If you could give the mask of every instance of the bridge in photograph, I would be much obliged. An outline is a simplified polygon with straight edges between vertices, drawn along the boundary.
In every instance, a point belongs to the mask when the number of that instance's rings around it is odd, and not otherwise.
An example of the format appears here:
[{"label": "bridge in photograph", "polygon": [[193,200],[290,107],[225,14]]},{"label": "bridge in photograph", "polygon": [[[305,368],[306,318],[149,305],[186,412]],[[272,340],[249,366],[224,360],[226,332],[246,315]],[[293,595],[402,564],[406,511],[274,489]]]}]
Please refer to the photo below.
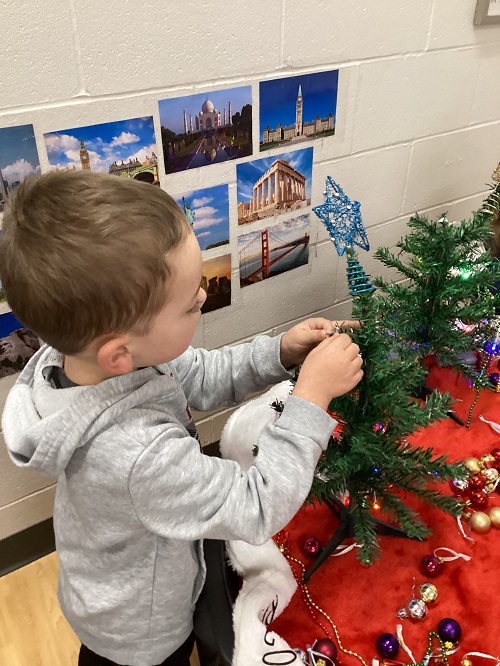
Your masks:
[{"label": "bridge in photograph", "polygon": [[[303,236],[292,241],[284,241],[276,234],[267,229],[261,231],[260,235],[261,251],[261,266],[245,277],[246,279],[251,280],[260,274],[264,280],[269,276],[270,268],[299,246],[302,245],[307,246],[309,242],[309,236],[307,233]],[[260,240],[257,235],[253,240],[246,244],[239,252],[240,265],[244,261],[246,256],[250,256],[255,247],[254,244]],[[278,244],[271,250],[269,246],[270,239]],[[271,251],[274,257],[271,258]]]}]

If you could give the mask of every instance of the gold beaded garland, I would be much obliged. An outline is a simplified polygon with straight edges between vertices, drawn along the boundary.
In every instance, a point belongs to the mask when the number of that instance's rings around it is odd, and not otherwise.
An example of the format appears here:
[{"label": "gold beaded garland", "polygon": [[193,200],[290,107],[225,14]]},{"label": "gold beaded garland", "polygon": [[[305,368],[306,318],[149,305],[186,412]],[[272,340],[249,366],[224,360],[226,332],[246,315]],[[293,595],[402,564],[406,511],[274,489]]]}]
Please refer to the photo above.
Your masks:
[{"label": "gold beaded garland", "polygon": [[485,513],[481,511],[477,511],[472,514],[469,520],[469,524],[472,530],[480,534],[485,534],[489,532],[491,525],[491,520],[489,516]]},{"label": "gold beaded garland", "polygon": [[[362,666],[368,666],[367,662],[357,653],[346,648],[342,644],[338,630],[330,616],[313,601],[304,580],[306,569],[305,565],[299,560],[291,556],[289,552],[288,537],[288,531],[284,530],[275,535],[275,541],[280,551],[288,561],[293,575],[300,589],[305,604],[313,619],[323,630],[327,637],[331,639],[330,633],[322,623],[315,616],[314,611],[318,612],[328,621],[332,628],[336,637],[339,649],[343,652],[356,658],[361,662]],[[301,576],[297,573],[291,564],[292,561],[301,567]]]}]

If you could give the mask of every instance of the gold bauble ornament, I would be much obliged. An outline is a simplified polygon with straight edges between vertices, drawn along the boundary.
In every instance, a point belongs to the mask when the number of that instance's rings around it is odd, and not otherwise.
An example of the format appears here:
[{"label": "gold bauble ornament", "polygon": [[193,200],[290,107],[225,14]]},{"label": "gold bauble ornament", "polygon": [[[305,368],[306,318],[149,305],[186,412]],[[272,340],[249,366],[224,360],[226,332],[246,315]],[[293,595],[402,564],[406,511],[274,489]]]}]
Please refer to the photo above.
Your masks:
[{"label": "gold bauble ornament", "polygon": [[489,532],[491,525],[491,520],[489,516],[485,513],[480,511],[475,511],[472,515],[469,520],[469,524],[472,530],[480,534],[485,534]]},{"label": "gold bauble ornament", "polygon": [[472,661],[468,659],[463,659],[461,662],[461,666],[473,666],[472,663]]},{"label": "gold bauble ornament", "polygon": [[479,473],[481,468],[480,467],[479,461],[478,459],[473,457],[468,457],[464,462],[465,467],[474,474]]},{"label": "gold bauble ornament", "polygon": [[438,597],[438,592],[437,588],[434,584],[430,583],[425,583],[420,586],[420,595],[422,600],[426,603],[430,603],[436,601]]},{"label": "gold bauble ornament", "polygon": [[500,528],[500,507],[493,507],[489,512],[489,517],[493,526],[497,528]]}]

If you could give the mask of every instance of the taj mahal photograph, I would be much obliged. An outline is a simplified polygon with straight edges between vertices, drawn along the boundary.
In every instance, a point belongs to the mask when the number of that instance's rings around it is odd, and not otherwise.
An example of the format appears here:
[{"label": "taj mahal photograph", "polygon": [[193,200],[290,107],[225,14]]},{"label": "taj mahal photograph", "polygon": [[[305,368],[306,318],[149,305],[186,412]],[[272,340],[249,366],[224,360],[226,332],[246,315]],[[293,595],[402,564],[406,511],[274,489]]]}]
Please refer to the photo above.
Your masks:
[{"label": "taj mahal photograph", "polygon": [[244,157],[252,154],[252,95],[251,86],[244,86],[181,97],[159,100],[159,107],[165,169],[167,174],[219,163]]},{"label": "taj mahal photograph", "polygon": [[338,82],[338,70],[330,71],[259,82],[260,100],[260,152],[279,146],[283,146],[335,135]]}]

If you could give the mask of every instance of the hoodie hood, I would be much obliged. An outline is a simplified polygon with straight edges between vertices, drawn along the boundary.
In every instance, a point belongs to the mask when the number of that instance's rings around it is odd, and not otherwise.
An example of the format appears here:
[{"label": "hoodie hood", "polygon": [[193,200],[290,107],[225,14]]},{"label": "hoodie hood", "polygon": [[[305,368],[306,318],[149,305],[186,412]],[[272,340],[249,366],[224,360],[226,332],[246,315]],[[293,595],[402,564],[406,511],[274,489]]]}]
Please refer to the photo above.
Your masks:
[{"label": "hoodie hood", "polygon": [[148,402],[154,394],[157,398],[158,383],[162,384],[161,393],[168,393],[168,384],[175,385],[170,373],[161,374],[157,368],[147,368],[107,380],[95,386],[82,386],[64,389],[55,389],[47,378],[49,369],[54,366],[63,367],[63,355],[49,347],[44,346],[31,358],[8,395],[3,412],[2,423],[4,437],[10,457],[16,465],[56,478],[64,471],[75,450],[86,445],[97,433],[119,417],[124,411]]}]

